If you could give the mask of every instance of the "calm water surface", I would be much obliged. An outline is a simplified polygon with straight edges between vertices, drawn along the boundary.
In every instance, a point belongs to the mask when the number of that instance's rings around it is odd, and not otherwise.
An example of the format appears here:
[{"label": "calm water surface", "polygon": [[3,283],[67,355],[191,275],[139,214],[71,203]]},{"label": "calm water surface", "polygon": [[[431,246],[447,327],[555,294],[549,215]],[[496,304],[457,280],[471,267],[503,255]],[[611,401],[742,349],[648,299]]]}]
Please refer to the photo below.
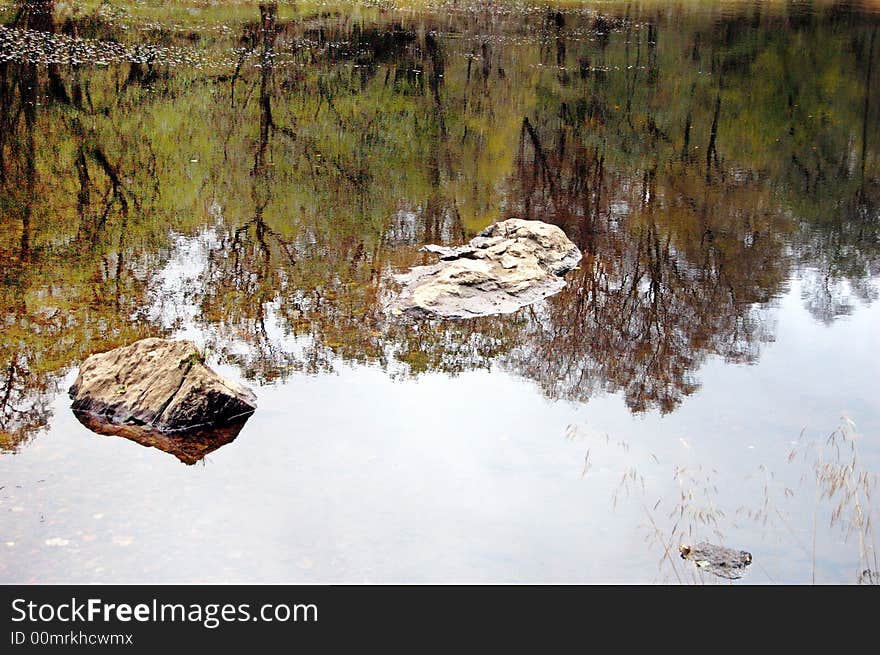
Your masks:
[{"label": "calm water surface", "polygon": [[[755,560],[741,583],[878,582],[876,483],[880,465],[880,61],[880,16],[869,3],[651,3],[553,4],[450,2],[408,6],[389,3],[106,3],[0,2],[0,582],[723,582],[677,558],[678,545],[706,540],[751,551]],[[215,369],[254,388],[260,406],[236,437],[162,449],[90,431],[72,415],[66,391],[85,357],[147,336],[186,337],[201,345]],[[492,222],[514,216],[559,224],[585,255],[560,294],[514,314],[463,321],[408,321],[385,312],[398,273],[430,260],[420,245],[462,243]]]}]

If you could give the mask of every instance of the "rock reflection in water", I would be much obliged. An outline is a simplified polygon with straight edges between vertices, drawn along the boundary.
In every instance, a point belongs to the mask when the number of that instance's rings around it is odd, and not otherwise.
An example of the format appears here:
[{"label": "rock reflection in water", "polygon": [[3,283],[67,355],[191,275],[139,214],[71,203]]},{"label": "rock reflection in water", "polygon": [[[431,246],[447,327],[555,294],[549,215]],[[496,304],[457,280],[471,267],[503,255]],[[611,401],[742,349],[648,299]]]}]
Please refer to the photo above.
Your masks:
[{"label": "rock reflection in water", "polygon": [[250,414],[221,426],[194,429],[190,431],[173,433],[163,433],[145,426],[121,425],[108,422],[92,414],[81,412],[73,412],[80,423],[94,433],[107,436],[118,436],[135,442],[143,446],[155,448],[172,455],[185,464],[194,465],[210,453],[235,440],[250,417]]}]

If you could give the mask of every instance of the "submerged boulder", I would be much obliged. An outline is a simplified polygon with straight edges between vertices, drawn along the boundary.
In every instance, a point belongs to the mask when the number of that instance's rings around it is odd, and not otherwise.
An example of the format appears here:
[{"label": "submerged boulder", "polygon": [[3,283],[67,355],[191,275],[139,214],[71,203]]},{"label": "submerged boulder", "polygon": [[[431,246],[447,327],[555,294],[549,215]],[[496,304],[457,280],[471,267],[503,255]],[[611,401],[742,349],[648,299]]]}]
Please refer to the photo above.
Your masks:
[{"label": "submerged boulder", "polygon": [[165,433],[191,430],[199,427],[220,425],[252,413],[256,408],[256,398],[252,391],[234,382],[224,379],[204,364],[201,354],[192,342],[149,338],[103,353],[92,355],[81,365],[78,377],[70,389],[73,411],[92,415],[113,424],[143,426]]},{"label": "submerged boulder", "polygon": [[494,224],[476,236],[466,245],[458,247],[426,246],[424,250],[440,255],[440,263],[416,267],[398,279],[405,287],[391,306],[391,311],[430,317],[464,318],[511,312],[557,292],[566,285],[562,275],[575,267],[581,258],[581,253],[560,228],[543,222],[510,219]]},{"label": "submerged boulder", "polygon": [[680,546],[679,551],[682,559],[693,561],[698,568],[705,570],[717,576],[728,579],[738,579],[742,577],[746,567],[752,563],[752,556],[748,551],[737,550],[711,544],[707,542],[702,542],[692,546],[686,545]]}]

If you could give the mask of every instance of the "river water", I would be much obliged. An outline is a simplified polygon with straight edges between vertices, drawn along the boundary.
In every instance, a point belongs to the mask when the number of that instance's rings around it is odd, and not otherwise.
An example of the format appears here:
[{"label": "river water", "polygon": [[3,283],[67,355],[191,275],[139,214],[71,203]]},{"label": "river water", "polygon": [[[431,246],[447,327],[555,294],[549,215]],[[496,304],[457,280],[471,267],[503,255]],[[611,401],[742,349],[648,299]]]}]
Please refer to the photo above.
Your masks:
[{"label": "river water", "polygon": [[[678,557],[678,546],[704,541],[750,551],[754,560],[739,583],[879,582],[874,495],[880,463],[880,149],[880,16],[870,3],[342,3],[118,3],[0,2],[0,582],[728,583]],[[259,407],[236,436],[183,449],[93,433],[72,414],[67,391],[84,357],[148,336],[187,337],[204,349],[212,368],[253,388]],[[510,315],[455,321],[405,319],[385,311],[397,289],[395,275],[433,259],[420,245],[459,245],[490,224],[514,216],[560,225],[585,255],[559,294]]]}]

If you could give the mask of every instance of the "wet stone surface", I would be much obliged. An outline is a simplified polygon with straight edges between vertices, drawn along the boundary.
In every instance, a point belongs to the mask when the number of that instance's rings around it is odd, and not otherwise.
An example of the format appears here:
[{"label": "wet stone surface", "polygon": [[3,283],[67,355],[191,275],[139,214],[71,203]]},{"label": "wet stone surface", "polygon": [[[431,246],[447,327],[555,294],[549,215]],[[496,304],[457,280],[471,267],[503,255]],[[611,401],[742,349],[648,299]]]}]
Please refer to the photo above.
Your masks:
[{"label": "wet stone surface", "polygon": [[87,413],[118,425],[144,426],[160,432],[175,432],[211,425],[219,425],[253,412],[256,408],[256,397],[249,389],[221,377],[203,363],[201,354],[192,342],[149,338],[107,352],[90,356],[81,366],[79,375],[70,390],[73,410],[78,413]]},{"label": "wet stone surface", "polygon": [[398,299],[392,306],[392,312],[430,317],[463,318],[509,313],[557,292],[566,285],[562,275],[576,266],[582,254],[560,228],[540,221],[509,219],[492,225],[480,233],[466,245],[453,248],[429,245],[423,249],[440,255],[441,261],[435,265],[417,267],[399,279],[405,286]]}]

